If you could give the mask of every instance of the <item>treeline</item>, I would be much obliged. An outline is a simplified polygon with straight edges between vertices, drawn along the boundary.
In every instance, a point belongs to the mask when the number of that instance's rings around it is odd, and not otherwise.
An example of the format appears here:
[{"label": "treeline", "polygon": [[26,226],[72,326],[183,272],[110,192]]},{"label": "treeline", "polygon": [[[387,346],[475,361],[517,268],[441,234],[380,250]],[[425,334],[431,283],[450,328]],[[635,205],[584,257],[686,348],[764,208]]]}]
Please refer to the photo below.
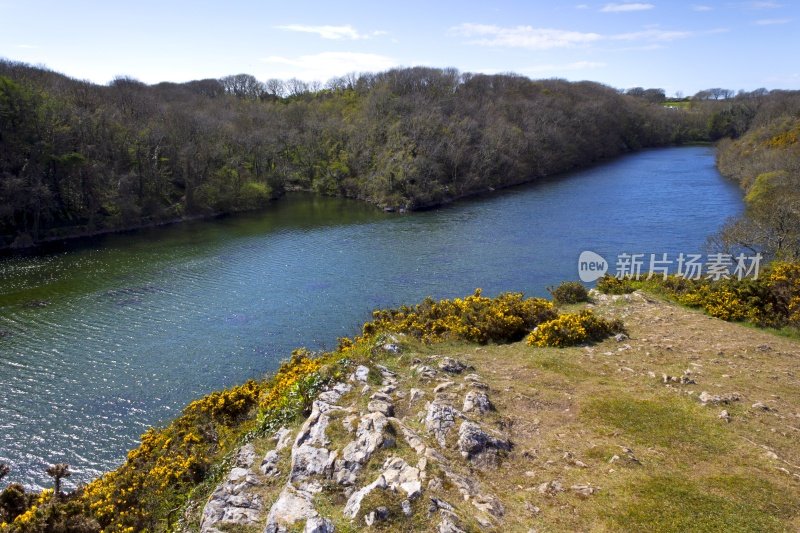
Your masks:
[{"label": "treeline", "polygon": [[502,187],[575,168],[634,149],[721,137],[741,127],[741,116],[720,110],[711,129],[706,105],[680,110],[664,108],[655,89],[624,93],[593,82],[570,83],[562,80],[531,80],[522,76],[460,73],[453,69],[412,68],[335,78],[323,86],[295,80],[262,82],[246,74],[175,84],[148,85],[122,77],[103,87],[16,62],[0,61],[0,246],[31,244],[42,240],[258,208],[289,190],[300,189],[361,199],[387,209],[420,209],[496,187]]},{"label": "treeline", "polygon": [[746,210],[742,216],[728,223],[719,236],[720,243],[726,248],[745,248],[763,253],[773,259],[800,260],[800,91],[784,92],[773,91],[753,115],[750,126],[739,139],[723,139],[718,145],[717,162],[720,172],[737,180],[745,191]]}]

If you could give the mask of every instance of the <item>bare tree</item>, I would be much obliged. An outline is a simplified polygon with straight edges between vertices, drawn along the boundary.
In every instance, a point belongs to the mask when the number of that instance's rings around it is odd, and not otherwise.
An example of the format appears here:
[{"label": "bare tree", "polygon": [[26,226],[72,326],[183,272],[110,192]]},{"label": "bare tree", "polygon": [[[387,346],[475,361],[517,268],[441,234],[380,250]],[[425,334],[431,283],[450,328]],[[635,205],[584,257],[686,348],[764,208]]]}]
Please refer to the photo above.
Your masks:
[{"label": "bare tree", "polygon": [[282,80],[275,78],[270,78],[265,83],[265,89],[267,94],[279,98],[283,98],[286,94],[286,88],[284,83]]},{"label": "bare tree", "polygon": [[52,465],[46,470],[47,475],[54,479],[54,498],[58,499],[61,494],[61,482],[63,478],[70,477],[72,473],[69,469],[69,465],[64,463]]},{"label": "bare tree", "polygon": [[253,76],[248,74],[237,74],[235,75],[227,76],[219,80],[224,87],[226,92],[240,98],[251,99],[259,99],[266,90],[265,86]]}]

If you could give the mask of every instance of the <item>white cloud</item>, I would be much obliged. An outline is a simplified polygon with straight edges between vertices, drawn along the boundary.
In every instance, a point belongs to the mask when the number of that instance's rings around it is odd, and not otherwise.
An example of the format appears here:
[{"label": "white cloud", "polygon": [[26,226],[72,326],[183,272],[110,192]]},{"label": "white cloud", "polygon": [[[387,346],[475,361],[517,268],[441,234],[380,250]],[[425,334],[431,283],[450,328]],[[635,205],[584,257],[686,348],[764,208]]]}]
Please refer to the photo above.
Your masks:
[{"label": "white cloud", "polygon": [[387,34],[387,32],[379,30],[366,33],[360,33],[355,28],[350,25],[335,26],[329,25],[316,26],[295,24],[284,25],[276,26],[277,29],[296,32],[317,34],[321,38],[334,40],[345,39],[355,40],[366,39]]},{"label": "white cloud", "polygon": [[609,3],[602,7],[600,11],[605,12],[628,12],[649,10],[654,8],[655,4],[645,3]]},{"label": "white cloud", "polygon": [[706,12],[711,11],[714,9],[710,6],[706,5],[694,5],[690,8],[694,11],[699,12]]},{"label": "white cloud", "polygon": [[656,41],[660,42],[677,40],[687,38],[693,35],[693,32],[687,31],[674,31],[655,29],[648,29],[642,31],[611,35],[608,38],[612,40],[633,41]]},{"label": "white cloud", "polygon": [[285,79],[294,77],[306,81],[326,81],[333,77],[342,75],[349,72],[361,72],[382,71],[398,65],[396,61],[386,56],[368,53],[340,52],[324,52],[316,54],[295,57],[271,56],[261,59],[272,67],[266,77]]},{"label": "white cloud", "polygon": [[568,47],[596,42],[603,38],[601,34],[543,28],[534,28],[530,26],[502,27],[491,25],[465,23],[451,29],[452,33],[474,39],[469,43],[485,46],[495,46],[543,50]]},{"label": "white cloud", "polygon": [[587,4],[579,4],[575,6],[575,10],[576,9],[582,10],[589,9],[590,6]]},{"label": "white cloud", "polygon": [[783,7],[783,5],[776,2],[770,1],[753,1],[748,4],[748,6],[754,9],[773,9]]},{"label": "white cloud", "polygon": [[753,23],[761,26],[787,24],[792,21],[792,19],[786,18],[782,18],[780,19],[764,19],[757,20]]},{"label": "white cloud", "polygon": [[468,44],[495,47],[524,48],[534,50],[545,50],[557,48],[566,48],[582,46],[586,47],[605,41],[637,41],[649,43],[660,43],[684,39],[703,33],[718,33],[727,30],[712,30],[704,32],[698,32],[674,30],[666,30],[650,27],[640,31],[612,34],[602,34],[591,32],[582,32],[543,28],[536,28],[529,26],[503,27],[488,25],[466,23],[450,29],[452,33],[469,38]]},{"label": "white cloud", "polygon": [[24,44],[19,44],[14,46],[14,48],[21,49],[37,49],[40,47],[36,45]]}]

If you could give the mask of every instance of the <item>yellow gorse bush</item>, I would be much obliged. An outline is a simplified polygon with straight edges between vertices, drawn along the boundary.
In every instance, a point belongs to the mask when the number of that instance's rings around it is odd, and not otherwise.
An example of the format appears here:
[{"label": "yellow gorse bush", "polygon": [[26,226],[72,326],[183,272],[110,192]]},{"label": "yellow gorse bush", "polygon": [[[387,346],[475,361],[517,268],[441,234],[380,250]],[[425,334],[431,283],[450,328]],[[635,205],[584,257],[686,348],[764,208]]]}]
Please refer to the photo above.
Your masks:
[{"label": "yellow gorse bush", "polygon": [[578,313],[566,313],[541,324],[529,334],[526,340],[528,345],[542,347],[568,347],[601,340],[612,335],[625,331],[622,322],[618,320],[607,320],[597,316],[590,310],[585,310]]},{"label": "yellow gorse bush", "polygon": [[287,362],[282,364],[272,380],[271,386],[266,389],[260,399],[260,406],[262,410],[268,410],[279,409],[291,399],[292,393],[303,394],[299,389],[301,384],[310,377],[314,377],[325,361],[321,358],[314,358],[311,353],[303,349],[293,351],[292,358]]},{"label": "yellow gorse bush", "polygon": [[[627,289],[646,288],[660,292],[685,305],[701,309],[710,315],[728,321],[747,321],[762,327],[781,327],[789,325],[800,329],[800,262],[771,262],[757,279],[739,279],[733,278],[714,281],[706,279],[693,280],[672,275],[665,279],[657,278],[639,281],[623,280]],[[623,283],[607,277],[598,282],[598,290],[613,293]]]},{"label": "yellow gorse bush", "polygon": [[374,311],[373,321],[364,325],[364,333],[368,335],[382,330],[410,334],[426,342],[437,342],[449,339],[457,339],[484,344],[488,342],[511,342],[521,339],[532,327],[557,315],[552,302],[538,298],[526,298],[520,293],[505,293],[493,298],[483,297],[480,289],[476,289],[473,295],[464,298],[446,299],[438,301],[428,298],[418,305],[413,307],[403,306],[397,309]]},{"label": "yellow gorse bush", "polygon": [[195,483],[201,479],[219,451],[225,449],[232,439],[237,422],[256,407],[258,398],[264,385],[254,380],[227,390],[213,393],[191,403],[184,410],[182,415],[162,430],[150,429],[141,436],[141,446],[130,451],[124,465],[87,485],[83,491],[81,499],[106,531],[118,532],[146,528],[151,521],[152,507],[160,505],[154,495],[163,493],[165,502],[169,500],[169,493],[184,484]]}]

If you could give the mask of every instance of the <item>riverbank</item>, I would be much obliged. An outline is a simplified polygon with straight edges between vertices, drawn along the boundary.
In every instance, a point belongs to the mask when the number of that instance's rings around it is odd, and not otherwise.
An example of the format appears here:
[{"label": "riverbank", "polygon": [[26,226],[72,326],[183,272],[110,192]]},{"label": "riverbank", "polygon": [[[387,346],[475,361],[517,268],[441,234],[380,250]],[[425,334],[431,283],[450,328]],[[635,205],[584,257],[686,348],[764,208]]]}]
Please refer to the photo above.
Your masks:
[{"label": "riverbank", "polygon": [[[90,229],[84,225],[72,227],[63,227],[51,230],[36,241],[28,234],[0,236],[0,259],[21,252],[45,251],[70,243],[77,243],[108,235],[122,235],[138,231],[171,226],[188,222],[209,221],[225,217],[259,213],[274,208],[274,203],[283,201],[286,193],[320,194],[310,188],[294,187],[272,197],[267,205],[249,209],[242,209],[226,212],[212,212],[179,217],[108,228]],[[543,179],[556,179],[574,172],[587,169],[635,154],[642,150],[630,150],[621,154],[592,161],[585,165],[575,165],[571,168],[554,174],[544,174],[515,180],[476,190],[471,190],[455,195],[449,195],[437,200],[409,205],[388,205],[381,201],[355,195],[338,196],[365,203],[383,212],[402,214],[410,212],[435,210],[462,200],[490,197],[494,193],[533,183]],[[679,145],[664,146],[650,149],[668,148],[682,146],[711,146],[711,143],[692,142]]]},{"label": "riverbank", "polygon": [[[159,431],[146,433],[141,447],[131,452],[125,467],[90,485],[82,496],[90,516],[124,525],[127,511],[142,512],[145,501],[166,513],[178,501],[181,510],[151,524],[158,532],[170,523],[180,531],[262,531],[268,523],[301,525],[310,518],[326,531],[358,531],[368,523],[379,530],[429,531],[430,524],[448,524],[449,531],[612,530],[639,531],[786,531],[800,527],[800,458],[796,422],[800,396],[794,374],[800,342],[709,317],[639,292],[620,296],[595,295],[589,307],[601,317],[623,320],[628,333],[587,347],[537,348],[524,343],[480,345],[461,341],[427,344],[402,334],[368,336],[317,360],[300,351],[273,379],[216,393],[190,405],[179,419]],[[199,483],[182,476],[205,462],[196,447],[210,428],[221,437]],[[341,483],[337,465],[371,441],[376,446],[349,469],[352,481]],[[388,426],[368,426],[363,420],[387,416]],[[310,491],[306,505],[295,506],[307,497],[295,491],[301,483]],[[254,416],[255,396],[269,415]],[[317,450],[314,461],[298,461],[308,450]],[[588,304],[564,306],[562,312],[578,312]],[[183,498],[178,495],[164,487],[181,487]],[[300,498],[288,508],[278,502]],[[161,502],[150,497],[157,489]]]}]

